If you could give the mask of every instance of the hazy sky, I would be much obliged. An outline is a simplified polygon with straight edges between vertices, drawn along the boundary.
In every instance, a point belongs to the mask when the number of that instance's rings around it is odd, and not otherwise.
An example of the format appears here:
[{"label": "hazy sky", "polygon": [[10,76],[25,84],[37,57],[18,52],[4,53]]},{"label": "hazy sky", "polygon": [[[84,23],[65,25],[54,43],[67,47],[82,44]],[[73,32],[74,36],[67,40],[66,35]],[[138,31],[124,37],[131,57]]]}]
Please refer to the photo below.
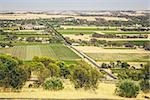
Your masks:
[{"label": "hazy sky", "polygon": [[14,10],[21,11],[34,11],[38,10],[42,11],[55,10],[149,10],[150,8],[150,0],[0,0],[0,11],[7,11],[5,10],[14,11]]}]

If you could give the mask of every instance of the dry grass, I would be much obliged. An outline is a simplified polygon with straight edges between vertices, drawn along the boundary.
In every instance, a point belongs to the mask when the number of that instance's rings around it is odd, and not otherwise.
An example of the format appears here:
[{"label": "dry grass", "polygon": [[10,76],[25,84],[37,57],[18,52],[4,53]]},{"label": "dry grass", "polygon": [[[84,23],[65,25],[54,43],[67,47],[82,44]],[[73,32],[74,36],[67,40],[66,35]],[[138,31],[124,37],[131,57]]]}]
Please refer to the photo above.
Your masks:
[{"label": "dry grass", "polygon": [[20,19],[31,19],[46,18],[54,18],[69,17],[73,17],[77,19],[85,19],[89,21],[95,21],[95,18],[102,18],[106,20],[116,20],[127,21],[129,20],[125,18],[111,17],[104,17],[90,16],[77,16],[73,15],[75,16],[71,15],[54,15],[40,14],[0,14],[0,19],[13,19],[11,20]]},{"label": "dry grass", "polygon": [[[14,92],[1,92],[0,94],[0,98],[41,98],[58,99],[84,99],[88,98],[91,99],[89,98],[95,99],[93,98],[97,99],[99,98],[116,99],[124,99],[128,100],[130,98],[124,98],[117,96],[114,94],[115,88],[115,84],[109,83],[102,83],[102,81],[99,85],[98,89],[95,91],[90,90],[86,91],[83,89],[75,90],[72,84],[68,81],[69,82],[65,82],[65,86],[64,90],[60,91],[46,91],[41,88],[30,88],[24,87],[21,92],[16,93]],[[144,95],[145,95],[145,94],[140,93],[137,98],[140,99],[145,99],[141,97]],[[135,99],[134,97],[133,99]]]},{"label": "dry grass", "polygon": [[90,57],[97,61],[102,62],[119,61],[117,60],[128,62],[143,62],[150,61],[149,59],[150,57],[150,52],[148,51],[146,51],[142,49],[104,49],[99,47],[89,46],[74,46],[76,49],[80,51],[85,53],[86,54]]},{"label": "dry grass", "polygon": [[[70,28],[77,29],[87,29],[85,28],[90,29],[101,29],[108,28],[108,27],[104,27],[100,26],[102,27],[94,26],[78,26],[80,25],[76,26],[70,26],[72,25],[69,26],[65,25],[61,25],[61,28],[68,29],[72,29]],[[111,29],[116,29],[116,27],[109,27]]]},{"label": "dry grass", "polygon": [[68,38],[75,40],[81,40],[79,39],[83,40],[88,41],[92,38],[90,36],[92,35],[79,35],[69,34],[65,34],[62,36],[66,37],[70,37]]},{"label": "dry grass", "polygon": [[[95,38],[91,36],[91,34],[80,35],[70,34],[63,34],[64,37],[69,37],[71,39],[77,40],[81,39],[82,40],[89,41],[91,39],[103,40],[110,41],[149,41],[150,36],[149,34],[149,38],[143,38],[145,39],[141,38],[135,38],[127,39],[123,39],[119,38],[121,39],[117,38]],[[103,32],[98,32],[101,34],[103,34]],[[92,32],[91,31],[91,33],[92,33]]]},{"label": "dry grass", "polygon": [[92,46],[74,46],[75,48],[85,53],[130,53],[128,54],[133,53],[146,53],[150,54],[150,52],[148,51],[146,51],[142,49],[104,49],[100,47]]}]

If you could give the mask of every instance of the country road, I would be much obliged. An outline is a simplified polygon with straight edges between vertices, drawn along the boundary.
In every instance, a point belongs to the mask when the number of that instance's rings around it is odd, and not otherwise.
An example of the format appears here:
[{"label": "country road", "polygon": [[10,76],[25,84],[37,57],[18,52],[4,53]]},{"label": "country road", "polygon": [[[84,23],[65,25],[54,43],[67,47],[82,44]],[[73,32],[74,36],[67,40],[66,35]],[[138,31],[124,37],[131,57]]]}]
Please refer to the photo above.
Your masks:
[{"label": "country road", "polygon": [[59,35],[59,37],[61,37],[67,47],[69,48],[77,54],[82,58],[88,63],[92,65],[93,66],[97,67],[97,68],[101,70],[99,71],[102,71],[106,73],[109,77],[106,78],[109,80],[116,79],[118,78],[111,73],[111,72],[106,69],[100,68],[102,67],[98,64],[97,63],[97,62],[82,52],[78,50],[68,43],[63,36],[64,35],[62,35],[56,30],[51,26],[51,30],[57,35]]}]

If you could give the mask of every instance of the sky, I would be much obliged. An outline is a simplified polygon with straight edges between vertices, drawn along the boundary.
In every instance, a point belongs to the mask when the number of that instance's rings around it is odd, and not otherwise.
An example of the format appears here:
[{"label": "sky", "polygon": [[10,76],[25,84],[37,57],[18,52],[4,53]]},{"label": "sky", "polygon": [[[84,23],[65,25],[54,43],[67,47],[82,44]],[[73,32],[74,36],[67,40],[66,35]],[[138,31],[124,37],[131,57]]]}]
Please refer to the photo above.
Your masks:
[{"label": "sky", "polygon": [[0,11],[41,11],[58,10],[150,10],[150,0],[0,0]]}]

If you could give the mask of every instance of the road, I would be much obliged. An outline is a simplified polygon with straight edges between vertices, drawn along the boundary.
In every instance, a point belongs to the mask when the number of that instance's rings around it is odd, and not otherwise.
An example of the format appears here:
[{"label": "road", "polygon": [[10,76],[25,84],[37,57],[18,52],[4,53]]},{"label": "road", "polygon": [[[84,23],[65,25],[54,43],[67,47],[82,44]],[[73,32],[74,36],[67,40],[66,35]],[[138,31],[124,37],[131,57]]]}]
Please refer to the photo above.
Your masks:
[{"label": "road", "polygon": [[111,73],[111,72],[106,69],[100,68],[102,67],[98,64],[97,63],[97,62],[82,52],[73,47],[71,44],[69,44],[63,36],[62,34],[61,34],[51,26],[51,30],[62,39],[67,47],[71,49],[76,53],[88,63],[89,63],[94,66],[98,68],[98,70],[99,68],[101,72],[102,71],[106,73],[109,77],[106,78],[108,79],[116,79],[118,78]]}]

